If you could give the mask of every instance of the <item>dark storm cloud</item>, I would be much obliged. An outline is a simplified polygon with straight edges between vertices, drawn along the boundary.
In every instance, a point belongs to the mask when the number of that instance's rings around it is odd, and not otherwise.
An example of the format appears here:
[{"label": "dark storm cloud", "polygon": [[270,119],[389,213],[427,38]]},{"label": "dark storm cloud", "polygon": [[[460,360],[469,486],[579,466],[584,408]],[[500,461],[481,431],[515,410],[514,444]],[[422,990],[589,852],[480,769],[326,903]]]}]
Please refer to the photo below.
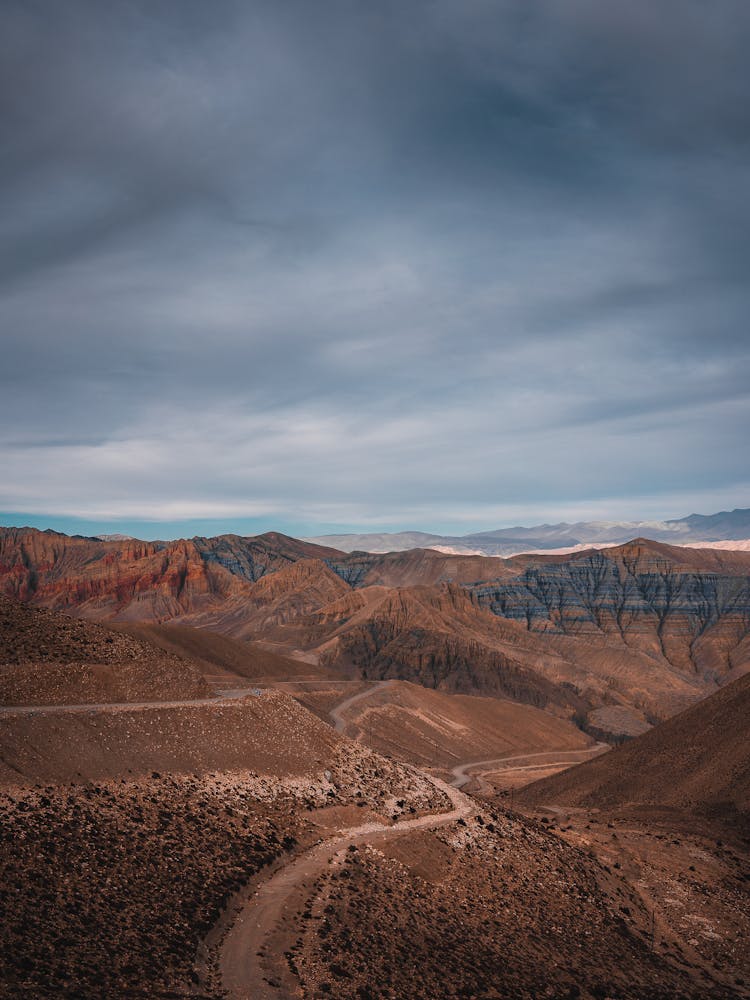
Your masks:
[{"label": "dark storm cloud", "polygon": [[0,5],[0,318],[4,364],[0,368],[0,509],[119,517],[257,516],[273,521],[417,524],[447,528],[560,513],[677,514],[747,501],[748,342],[750,9],[739,0],[614,4],[593,0],[380,3],[5,2]]}]

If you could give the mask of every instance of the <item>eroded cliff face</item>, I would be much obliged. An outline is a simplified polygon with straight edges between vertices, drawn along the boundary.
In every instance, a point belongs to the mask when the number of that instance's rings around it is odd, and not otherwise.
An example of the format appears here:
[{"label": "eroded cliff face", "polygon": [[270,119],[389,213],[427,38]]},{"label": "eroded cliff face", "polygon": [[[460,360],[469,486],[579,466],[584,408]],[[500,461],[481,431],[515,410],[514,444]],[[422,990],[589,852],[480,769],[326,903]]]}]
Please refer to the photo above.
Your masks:
[{"label": "eroded cliff face", "polygon": [[82,538],[70,538],[50,532],[27,532],[10,529],[0,534],[0,575],[3,591],[22,600],[49,607],[79,609],[91,617],[148,620],[168,619],[187,609],[197,607],[209,597],[225,598],[236,587],[237,579],[224,568],[204,560],[195,542],[182,540],[174,543],[147,543],[130,540],[122,542],[103,542]]},{"label": "eroded cliff face", "polygon": [[750,631],[750,575],[722,574],[686,568],[645,544],[636,543],[555,564],[531,566],[515,579],[473,586],[471,590],[479,604],[501,617],[522,622],[529,631],[594,639],[599,636],[665,659],[681,671],[705,675],[706,680],[716,680],[732,672],[737,665],[732,655]]},{"label": "eroded cliff face", "polygon": [[323,658],[322,662],[344,667],[351,664],[361,676],[371,679],[399,678],[453,693],[476,694],[492,694],[568,716],[588,710],[592,703],[585,695],[579,695],[572,686],[556,684],[541,674],[526,668],[511,656],[488,647],[480,642],[447,633],[416,627],[400,630],[389,619],[381,618],[347,631]]},{"label": "eroded cliff face", "polygon": [[104,541],[30,529],[1,529],[0,534],[0,591],[18,599],[49,607],[80,609],[87,616],[142,621],[163,621],[215,607],[250,591],[251,585],[265,576],[289,568],[318,548],[274,534],[252,538],[225,536],[168,542]]}]

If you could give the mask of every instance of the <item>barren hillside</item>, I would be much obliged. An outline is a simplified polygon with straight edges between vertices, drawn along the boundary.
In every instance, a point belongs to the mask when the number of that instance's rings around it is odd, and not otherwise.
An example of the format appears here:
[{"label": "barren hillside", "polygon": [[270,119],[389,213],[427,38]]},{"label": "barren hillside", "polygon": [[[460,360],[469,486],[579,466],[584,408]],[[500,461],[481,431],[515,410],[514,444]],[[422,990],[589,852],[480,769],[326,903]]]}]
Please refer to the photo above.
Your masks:
[{"label": "barren hillside", "polygon": [[520,556],[509,559],[451,555],[424,550],[381,555],[339,552],[271,533],[254,539],[232,536],[165,543],[84,539],[25,529],[0,530],[0,588],[38,606],[73,606],[81,616],[144,624],[169,622],[212,630],[237,639],[272,643],[275,651],[303,652],[310,662],[351,677],[405,679],[449,691],[509,697],[577,720],[594,734],[617,738],[672,715],[746,671],[750,665],[750,555],[742,552],[686,549],[640,539],[615,548],[562,556]]},{"label": "barren hillside", "polygon": [[0,596],[0,705],[155,701],[202,698],[208,696],[209,690],[196,663],[171,651],[165,651],[149,641],[54,611],[34,607]]},{"label": "barren hillside", "polygon": [[750,675],[745,675],[708,698],[608,754],[526,788],[520,796],[527,804],[562,803],[566,805],[609,808],[640,804],[674,807],[703,813],[747,816],[750,812]]}]

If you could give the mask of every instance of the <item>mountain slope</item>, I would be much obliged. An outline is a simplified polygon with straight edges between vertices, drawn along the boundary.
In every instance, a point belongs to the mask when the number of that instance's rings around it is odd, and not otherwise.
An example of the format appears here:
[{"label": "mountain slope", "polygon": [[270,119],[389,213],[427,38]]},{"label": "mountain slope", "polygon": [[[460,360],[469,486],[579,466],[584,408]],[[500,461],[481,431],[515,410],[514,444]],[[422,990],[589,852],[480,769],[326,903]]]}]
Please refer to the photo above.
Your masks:
[{"label": "mountain slope", "polygon": [[234,596],[246,594],[250,586],[266,574],[276,572],[306,558],[328,558],[340,555],[335,550],[316,547],[273,532],[252,539],[232,535],[167,542],[107,541],[23,528],[0,529],[0,585],[3,592],[46,607],[79,607],[88,617],[138,621],[159,621],[214,607]]},{"label": "mountain slope", "polygon": [[608,754],[527,787],[521,794],[521,799],[529,805],[549,803],[605,808],[644,804],[684,808],[701,812],[750,816],[750,675],[745,675],[708,698]]},{"label": "mountain slope", "polygon": [[0,705],[15,705],[186,700],[206,697],[209,691],[196,663],[182,655],[161,649],[146,637],[132,636],[50,610],[31,607],[0,595]]},{"label": "mountain slope", "polygon": [[38,606],[73,609],[85,618],[137,624],[173,623],[216,631],[239,640],[263,641],[349,676],[405,679],[454,692],[507,696],[577,719],[598,734],[611,713],[587,721],[589,713],[614,705],[620,732],[635,732],[680,710],[750,668],[750,553],[690,549],[639,539],[622,546],[563,555],[524,555],[508,559],[440,553],[423,549],[391,554],[344,553],[273,534],[248,539],[232,535],[164,543],[108,542],[23,529],[1,529],[0,534],[0,589]]}]

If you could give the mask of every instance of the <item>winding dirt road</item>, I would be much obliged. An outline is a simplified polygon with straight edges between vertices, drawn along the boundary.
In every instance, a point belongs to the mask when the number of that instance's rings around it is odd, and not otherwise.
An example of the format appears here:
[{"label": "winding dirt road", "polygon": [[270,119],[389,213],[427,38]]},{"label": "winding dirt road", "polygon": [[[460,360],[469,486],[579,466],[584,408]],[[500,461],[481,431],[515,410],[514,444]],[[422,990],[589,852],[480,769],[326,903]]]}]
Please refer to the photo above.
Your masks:
[{"label": "winding dirt road", "polygon": [[[333,721],[336,732],[344,735],[348,723],[343,714],[353,705],[370,697],[378,691],[391,686],[396,682],[392,680],[376,681],[371,687],[348,698],[336,705],[329,713],[331,720]],[[357,726],[358,732],[361,732],[361,727]]]},{"label": "winding dirt road", "polygon": [[[218,961],[222,987],[232,1000],[278,1000],[295,995],[296,984],[280,953],[281,947],[268,947],[269,940],[280,927],[285,914],[294,911],[293,897],[320,874],[338,853],[352,844],[364,841],[375,843],[401,836],[418,829],[437,829],[469,815],[477,805],[459,789],[474,778],[468,772],[474,769],[514,764],[509,770],[520,769],[519,761],[529,761],[541,757],[572,756],[574,760],[554,761],[549,763],[574,763],[602,750],[602,744],[580,751],[550,751],[462,764],[455,767],[451,786],[432,775],[420,772],[451,800],[453,808],[445,813],[426,816],[389,826],[378,823],[370,823],[344,830],[337,835],[318,844],[289,863],[284,863],[263,880],[252,885],[250,896],[246,898],[220,945]],[[344,734],[351,721],[345,717],[350,708],[395,682],[387,680],[378,682],[339,703],[329,713],[337,733]]]},{"label": "winding dirt road", "polygon": [[42,705],[0,705],[0,714],[20,714],[24,715],[69,713],[73,714],[90,712],[187,707],[228,703],[249,696],[261,696],[261,690],[244,689],[228,690],[202,699],[163,701],[119,702]]},{"label": "winding dirt road", "polygon": [[293,894],[300,885],[316,877],[337,853],[354,843],[365,841],[375,843],[401,836],[414,830],[440,828],[468,815],[477,807],[469,797],[437,778],[429,777],[435,786],[450,798],[453,808],[447,812],[406,821],[391,826],[375,823],[350,828],[338,836],[320,843],[277,871],[255,889],[254,894],[246,901],[223,941],[220,950],[219,963],[222,985],[232,1000],[279,1000],[293,995],[294,981],[286,970],[283,958],[273,970],[266,970],[260,953],[265,942],[278,925]]}]

